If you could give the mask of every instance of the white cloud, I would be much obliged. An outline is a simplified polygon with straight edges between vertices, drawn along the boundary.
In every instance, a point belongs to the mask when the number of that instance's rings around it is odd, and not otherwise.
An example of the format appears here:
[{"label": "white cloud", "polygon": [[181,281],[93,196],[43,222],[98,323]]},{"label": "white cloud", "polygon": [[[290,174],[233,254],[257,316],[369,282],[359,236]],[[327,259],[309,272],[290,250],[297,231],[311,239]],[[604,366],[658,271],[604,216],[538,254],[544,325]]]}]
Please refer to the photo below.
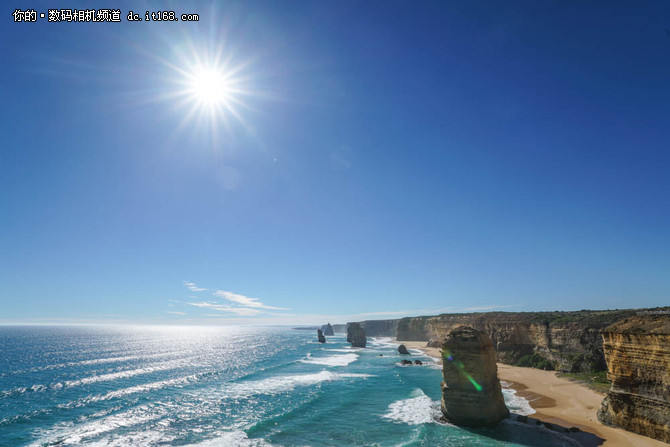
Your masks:
[{"label": "white cloud", "polygon": [[184,284],[190,291],[195,292],[201,292],[209,290],[207,289],[198,287],[195,283],[188,281],[184,281]]},{"label": "white cloud", "polygon": [[234,293],[228,291],[218,290],[213,293],[216,296],[238,304],[245,307],[262,309],[281,310],[286,310],[286,308],[277,307],[264,305],[258,298],[252,298],[239,294]]},{"label": "white cloud", "polygon": [[177,311],[165,311],[165,313],[177,315],[182,315],[182,316],[186,315],[186,313]]},{"label": "white cloud", "polygon": [[185,304],[197,307],[210,309],[215,310],[221,312],[225,312],[232,313],[236,315],[245,316],[252,316],[261,313],[261,311],[257,309],[248,308],[242,307],[234,307],[213,302],[189,302]]}]

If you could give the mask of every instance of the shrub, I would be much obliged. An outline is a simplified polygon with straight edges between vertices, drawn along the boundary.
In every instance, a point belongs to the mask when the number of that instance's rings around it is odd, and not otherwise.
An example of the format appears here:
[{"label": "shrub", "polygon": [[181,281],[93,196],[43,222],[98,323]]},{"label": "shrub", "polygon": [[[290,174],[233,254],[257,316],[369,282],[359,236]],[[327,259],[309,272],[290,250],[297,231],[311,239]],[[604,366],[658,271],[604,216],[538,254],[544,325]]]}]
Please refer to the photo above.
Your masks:
[{"label": "shrub", "polygon": [[531,355],[524,355],[516,362],[515,366],[530,367],[545,370],[554,370],[553,363],[552,365],[551,361],[538,354],[533,354]]}]

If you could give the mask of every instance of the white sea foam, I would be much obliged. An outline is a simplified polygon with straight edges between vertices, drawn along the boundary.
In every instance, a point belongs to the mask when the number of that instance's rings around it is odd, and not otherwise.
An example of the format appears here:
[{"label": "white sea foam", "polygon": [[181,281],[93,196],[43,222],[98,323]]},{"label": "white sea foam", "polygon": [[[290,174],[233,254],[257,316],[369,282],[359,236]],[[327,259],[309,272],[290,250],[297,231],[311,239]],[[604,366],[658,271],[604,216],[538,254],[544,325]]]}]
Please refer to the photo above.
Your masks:
[{"label": "white sea foam", "polygon": [[[509,410],[513,413],[523,415],[533,415],[536,411],[532,407],[527,399],[517,395],[515,390],[511,388],[505,388],[505,386],[502,390],[505,403]],[[506,382],[501,382],[502,386],[508,385]]]},{"label": "white sea foam", "polygon": [[328,366],[346,366],[353,362],[357,360],[359,356],[354,353],[348,353],[350,354],[327,356],[329,357],[313,357],[309,356],[307,360],[301,360],[302,363],[321,365]]},{"label": "white sea foam", "polygon": [[[218,394],[220,398],[241,398],[257,394],[276,394],[294,389],[297,386],[309,386],[324,382],[347,378],[367,378],[375,376],[367,374],[338,374],[323,370],[321,373],[287,376],[280,376],[256,381],[228,383],[219,391],[207,390],[208,395]],[[196,382],[201,378],[201,374],[187,376],[144,384],[112,391],[103,395],[96,395],[57,406],[61,408],[72,408],[82,406],[94,402],[98,402],[127,396],[132,394],[148,392],[170,387],[181,386]]]},{"label": "white sea foam", "polygon": [[389,348],[397,349],[398,343],[391,337],[372,337],[368,339],[368,344],[374,347]]},{"label": "white sea foam", "polygon": [[165,362],[137,369],[120,371],[113,373],[91,376],[80,379],[63,382],[66,387],[71,387],[106,381],[110,381],[125,378],[133,377],[139,375],[175,369],[189,364],[188,360]]},{"label": "white sea foam", "polygon": [[198,374],[184,377],[179,377],[175,379],[163,380],[156,382],[148,383],[141,385],[132,386],[128,388],[122,388],[119,390],[109,392],[100,396],[93,396],[88,399],[88,402],[95,402],[112,399],[129,395],[129,394],[142,393],[146,391],[152,391],[173,386],[185,385],[198,380]]},{"label": "white sea foam", "polygon": [[19,395],[29,392],[42,392],[48,390],[58,390],[67,387],[67,388],[95,383],[133,377],[139,375],[175,369],[189,364],[186,359],[177,362],[171,361],[132,370],[125,370],[112,373],[91,376],[80,379],[54,383],[49,385],[35,384],[29,387],[19,387],[7,390],[0,391],[0,399],[12,396]]},{"label": "white sea foam", "polygon": [[[160,427],[160,421],[175,409],[145,405],[120,413],[109,415],[101,412],[88,416],[89,421],[59,425],[44,431],[38,442],[32,446],[57,443],[61,445],[75,445],[116,446],[155,445],[168,442],[167,434],[153,430],[142,432],[131,427],[152,423]],[[299,387],[307,387],[330,381],[374,377],[367,374],[345,373],[340,374],[327,371],[322,371],[315,374],[305,374],[274,377],[255,381],[227,383],[215,390],[202,390],[213,403],[217,399],[242,399],[253,395],[266,394],[270,395],[283,393]],[[124,396],[136,393],[143,393],[167,387],[183,385],[199,380],[199,375],[190,376],[150,383],[113,391],[104,395],[90,396],[78,402],[77,406]],[[196,445],[200,447],[230,446],[249,447],[266,447],[270,445],[262,440],[248,439],[243,431],[233,431]],[[216,411],[221,410],[217,404]]]},{"label": "white sea foam", "polygon": [[18,387],[7,390],[0,391],[0,398],[3,398],[15,395],[19,395],[27,392],[29,388],[25,387]]},{"label": "white sea foam", "polygon": [[184,447],[271,447],[271,445],[262,439],[249,439],[247,435],[244,431],[232,431],[216,438],[201,442],[196,444],[192,444]]},{"label": "white sea foam", "polygon": [[167,434],[163,431],[140,431],[129,434],[121,435],[109,435],[99,440],[86,442],[86,447],[135,447],[142,446],[144,447],[162,445],[169,445],[176,438]]},{"label": "white sea foam", "polygon": [[[146,407],[139,407],[128,411],[108,416],[97,420],[82,424],[76,424],[70,423],[57,426],[53,429],[43,435],[41,439],[29,446],[33,447],[56,444],[61,445],[80,445],[84,442],[91,439],[119,429],[127,428],[146,423],[161,418],[160,414],[152,413],[146,411]],[[123,444],[113,444],[106,440],[104,445],[125,445]]]},{"label": "white sea foam", "polygon": [[441,416],[441,412],[439,408],[439,401],[432,401],[422,390],[417,388],[412,393],[412,398],[397,401],[389,405],[388,411],[383,417],[397,422],[412,425],[418,425],[428,423],[438,423]]},{"label": "white sea foam", "polygon": [[256,381],[242,382],[228,384],[222,391],[223,397],[238,398],[242,398],[258,394],[277,394],[292,390],[297,387],[312,386],[324,382],[334,381],[339,379],[350,378],[368,378],[373,376],[366,374],[349,374],[335,373],[328,371],[322,371],[315,374],[306,374],[274,377]]}]

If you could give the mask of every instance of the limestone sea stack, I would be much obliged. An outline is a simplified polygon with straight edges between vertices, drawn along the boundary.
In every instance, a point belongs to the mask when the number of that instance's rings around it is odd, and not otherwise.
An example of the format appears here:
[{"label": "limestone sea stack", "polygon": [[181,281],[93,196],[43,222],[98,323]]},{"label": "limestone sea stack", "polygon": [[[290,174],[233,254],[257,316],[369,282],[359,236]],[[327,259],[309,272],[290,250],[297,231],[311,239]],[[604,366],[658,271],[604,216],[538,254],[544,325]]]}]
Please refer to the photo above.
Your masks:
[{"label": "limestone sea stack", "polygon": [[318,342],[321,343],[326,343],[326,339],[321,329],[319,329],[317,330]]},{"label": "limestone sea stack", "polygon": [[357,323],[349,323],[347,327],[347,342],[351,343],[352,347],[366,347],[367,342],[366,338],[366,334],[362,327]]},{"label": "limestone sea stack", "polygon": [[409,352],[404,344],[401,344],[398,348],[398,350],[399,354],[406,355],[410,355],[410,352]]},{"label": "limestone sea stack", "polygon": [[334,336],[334,332],[332,327],[330,323],[326,323],[328,324],[322,326],[321,329],[324,335],[327,336]]},{"label": "limestone sea stack", "polygon": [[612,381],[612,385],[598,413],[598,419],[605,424],[619,427],[646,436],[670,443],[670,315],[645,314],[624,319],[606,328],[602,333],[604,351],[608,369],[608,378]]},{"label": "limestone sea stack", "polygon": [[505,405],[500,384],[497,375],[496,357],[491,338],[485,333],[466,326],[461,326],[451,331],[444,339],[442,343],[443,370],[442,395],[441,409],[446,419],[457,425],[470,427],[487,426],[495,425],[509,415],[509,411]]}]

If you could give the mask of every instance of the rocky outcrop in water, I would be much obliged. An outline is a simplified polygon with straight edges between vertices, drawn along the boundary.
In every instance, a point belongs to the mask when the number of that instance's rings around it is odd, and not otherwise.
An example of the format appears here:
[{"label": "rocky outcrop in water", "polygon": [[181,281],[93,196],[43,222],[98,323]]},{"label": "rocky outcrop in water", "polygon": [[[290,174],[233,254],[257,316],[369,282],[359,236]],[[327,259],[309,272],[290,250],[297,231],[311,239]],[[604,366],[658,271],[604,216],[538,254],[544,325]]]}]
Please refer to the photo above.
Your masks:
[{"label": "rocky outcrop in water", "polygon": [[402,341],[426,341],[435,346],[452,330],[461,325],[465,325],[487,333],[493,342],[498,362],[510,364],[523,364],[568,372],[580,372],[601,371],[606,369],[600,331],[621,319],[635,315],[636,310],[614,310],[610,311],[540,312],[495,312],[460,314],[445,314],[429,317],[415,317],[399,319],[397,327],[397,340]]},{"label": "rocky outcrop in water", "polygon": [[492,340],[486,333],[467,326],[461,326],[451,331],[444,339],[442,345],[443,367],[442,398],[441,409],[446,419],[455,424],[468,427],[489,426],[496,424],[509,415],[509,411],[505,405],[500,384],[497,375],[497,369],[495,353]]},{"label": "rocky outcrop in water", "polygon": [[321,343],[326,343],[326,339],[321,329],[318,329],[317,332],[318,342]]},{"label": "rocky outcrop in water", "polygon": [[402,344],[398,346],[398,350],[399,354],[404,355],[410,355],[410,352],[409,352],[404,344]]},{"label": "rocky outcrop in water", "polygon": [[598,419],[605,424],[620,427],[633,432],[670,443],[670,315],[648,315],[627,318],[605,329],[602,334],[604,349],[608,367],[608,377],[612,382],[612,386],[598,413]]},{"label": "rocky outcrop in water", "polygon": [[333,328],[330,323],[326,323],[328,324],[322,326],[321,329],[324,335],[327,336],[334,336],[334,333]]},{"label": "rocky outcrop in water", "polygon": [[351,343],[352,347],[366,347],[367,342],[365,330],[357,323],[349,323],[347,326],[347,342]]}]

